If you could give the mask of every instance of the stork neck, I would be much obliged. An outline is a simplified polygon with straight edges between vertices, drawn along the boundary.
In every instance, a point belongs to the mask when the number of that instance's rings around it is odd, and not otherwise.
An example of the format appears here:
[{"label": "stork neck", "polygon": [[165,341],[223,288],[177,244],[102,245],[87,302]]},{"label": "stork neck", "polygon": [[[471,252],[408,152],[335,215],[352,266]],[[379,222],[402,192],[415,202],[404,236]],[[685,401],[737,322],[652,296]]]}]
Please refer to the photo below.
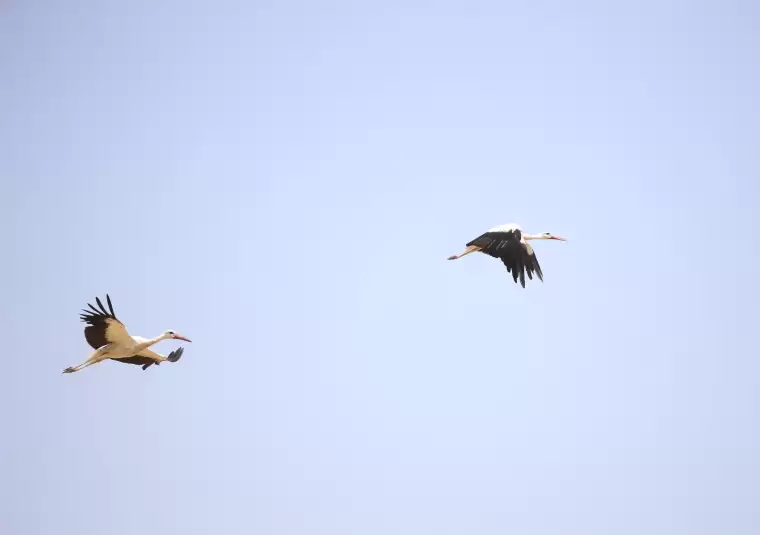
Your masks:
[{"label": "stork neck", "polygon": [[159,336],[139,343],[134,347],[141,351],[167,338],[167,335],[163,334]]},{"label": "stork neck", "polygon": [[528,234],[523,234],[523,239],[527,241],[528,240],[534,240],[545,239],[539,234],[534,234],[536,235]]}]

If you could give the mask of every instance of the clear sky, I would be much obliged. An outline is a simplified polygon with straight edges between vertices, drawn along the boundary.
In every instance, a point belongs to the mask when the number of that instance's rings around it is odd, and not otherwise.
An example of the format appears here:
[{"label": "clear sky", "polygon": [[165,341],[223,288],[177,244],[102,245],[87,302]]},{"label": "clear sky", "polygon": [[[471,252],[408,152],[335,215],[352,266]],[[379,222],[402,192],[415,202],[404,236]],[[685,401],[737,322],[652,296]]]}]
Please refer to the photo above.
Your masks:
[{"label": "clear sky", "polygon": [[[760,151],[760,6],[756,1],[408,1],[73,1],[8,0],[0,5],[0,190],[2,381],[0,388],[0,531],[11,535],[255,534],[260,535],[609,535],[756,535],[760,529],[760,362],[756,344]],[[108,361],[70,376],[60,372],[89,356],[78,314],[87,302],[108,292],[131,333],[152,337],[171,327],[193,339],[180,362],[147,370]],[[515,220],[528,232],[551,231],[570,240],[536,244],[546,281],[519,288],[497,260],[480,255],[445,261],[485,229]],[[180,344],[166,340],[155,348],[165,354]]]}]

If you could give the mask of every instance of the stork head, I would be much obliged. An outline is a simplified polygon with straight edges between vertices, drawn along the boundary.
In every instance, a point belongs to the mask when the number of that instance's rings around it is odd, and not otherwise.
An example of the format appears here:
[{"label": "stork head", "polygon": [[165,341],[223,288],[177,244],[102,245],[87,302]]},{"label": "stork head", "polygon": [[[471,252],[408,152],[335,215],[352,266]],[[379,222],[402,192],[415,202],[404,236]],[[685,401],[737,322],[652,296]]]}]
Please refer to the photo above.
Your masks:
[{"label": "stork head", "polygon": [[545,232],[540,235],[540,239],[548,240],[552,240],[567,241],[565,238],[558,236],[552,235],[554,234],[547,232]]},{"label": "stork head", "polygon": [[165,338],[182,340],[188,342],[192,342],[192,341],[173,330],[166,330],[163,335]]}]

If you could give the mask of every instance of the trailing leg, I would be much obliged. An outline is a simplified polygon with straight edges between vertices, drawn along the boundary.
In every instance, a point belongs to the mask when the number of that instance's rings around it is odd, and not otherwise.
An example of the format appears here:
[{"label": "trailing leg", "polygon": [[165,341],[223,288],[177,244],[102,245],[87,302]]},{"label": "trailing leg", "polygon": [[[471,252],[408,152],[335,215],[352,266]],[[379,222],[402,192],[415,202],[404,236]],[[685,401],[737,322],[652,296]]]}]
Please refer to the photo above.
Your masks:
[{"label": "trailing leg", "polygon": [[463,257],[470,253],[480,251],[481,249],[480,247],[473,245],[471,245],[466,248],[461,254],[448,257],[448,260],[455,260]]}]

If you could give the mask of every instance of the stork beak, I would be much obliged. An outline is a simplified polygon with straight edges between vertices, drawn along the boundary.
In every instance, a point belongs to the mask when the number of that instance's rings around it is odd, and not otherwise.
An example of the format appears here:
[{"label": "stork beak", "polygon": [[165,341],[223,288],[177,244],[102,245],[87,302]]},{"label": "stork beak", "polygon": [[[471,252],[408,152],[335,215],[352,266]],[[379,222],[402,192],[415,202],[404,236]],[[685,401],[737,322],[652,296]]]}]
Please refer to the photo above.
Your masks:
[{"label": "stork beak", "polygon": [[189,339],[181,335],[175,335],[174,338],[180,340],[186,341],[187,342],[191,343],[193,342]]},{"label": "stork beak", "polygon": [[565,238],[557,236],[552,236],[552,239],[566,242],[567,240]]}]

